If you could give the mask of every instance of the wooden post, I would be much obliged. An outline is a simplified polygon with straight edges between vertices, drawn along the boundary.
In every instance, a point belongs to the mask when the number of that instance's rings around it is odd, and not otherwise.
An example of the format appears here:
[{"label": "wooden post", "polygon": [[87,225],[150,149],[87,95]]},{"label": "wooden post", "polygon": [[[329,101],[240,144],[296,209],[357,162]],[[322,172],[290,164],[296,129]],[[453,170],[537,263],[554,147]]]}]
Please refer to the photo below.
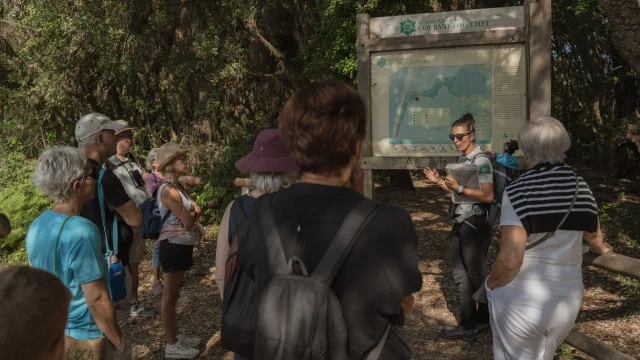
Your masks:
[{"label": "wooden post", "polygon": [[190,176],[181,176],[179,180],[179,181],[188,185],[202,185],[202,178],[198,177]]},{"label": "wooden post", "polygon": [[529,73],[528,93],[529,95],[529,120],[534,120],[546,116],[551,116],[551,73],[552,65],[551,61],[552,39],[552,7],[551,0],[529,0],[529,28],[528,51],[530,56],[528,69]]},{"label": "wooden post", "polygon": [[[370,157],[373,155],[372,146],[372,128],[370,110],[371,106],[371,92],[370,51],[364,46],[363,42],[370,39],[370,15],[365,13],[363,14],[358,14],[356,18],[357,30],[357,41],[358,89],[364,99],[367,109],[366,135],[361,144],[361,157]],[[363,182],[362,187],[358,184],[353,187],[363,189],[364,195],[371,199],[375,198],[375,192],[373,169],[364,169],[362,180],[357,180]]]},{"label": "wooden post", "polygon": [[234,185],[238,187],[241,187],[241,194],[243,195],[249,192],[250,186],[250,179],[248,178],[237,178],[235,179],[234,180]]}]

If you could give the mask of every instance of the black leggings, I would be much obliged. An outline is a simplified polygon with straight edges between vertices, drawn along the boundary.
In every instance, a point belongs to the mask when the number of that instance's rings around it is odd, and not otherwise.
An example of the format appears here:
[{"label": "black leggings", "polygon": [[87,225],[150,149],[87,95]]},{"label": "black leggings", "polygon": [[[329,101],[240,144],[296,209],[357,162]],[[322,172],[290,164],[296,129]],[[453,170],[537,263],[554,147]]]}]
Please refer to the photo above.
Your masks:
[{"label": "black leggings", "polygon": [[488,249],[492,239],[491,227],[486,222],[486,215],[481,216],[472,216],[462,223],[456,223],[451,232],[451,240],[450,247],[452,259],[454,280],[458,287],[460,306],[460,325],[466,329],[474,329],[477,323],[489,323],[489,314],[487,304],[478,304],[471,296],[482,286],[488,274],[487,263]]}]

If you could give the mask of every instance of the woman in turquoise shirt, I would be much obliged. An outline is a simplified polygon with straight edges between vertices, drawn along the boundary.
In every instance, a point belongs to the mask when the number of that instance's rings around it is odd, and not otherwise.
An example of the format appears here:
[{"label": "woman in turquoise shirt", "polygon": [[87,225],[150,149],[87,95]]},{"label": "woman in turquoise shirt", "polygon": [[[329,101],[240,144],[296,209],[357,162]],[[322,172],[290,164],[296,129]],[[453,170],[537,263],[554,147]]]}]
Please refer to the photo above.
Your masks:
[{"label": "woman in turquoise shirt", "polygon": [[[67,324],[65,330],[66,338],[65,353],[74,353],[74,347],[90,347],[97,350],[107,348],[108,352],[117,354],[113,358],[122,359],[130,359],[131,349],[123,337],[117,323],[114,307],[109,295],[105,281],[107,265],[101,247],[101,239],[97,227],[90,221],[80,216],[80,211],[84,203],[93,198],[98,174],[89,164],[85,153],[79,149],[68,147],[54,147],[45,151],[39,158],[33,182],[40,190],[54,201],[53,207],[40,215],[31,225],[27,234],[26,243],[29,261],[32,266],[55,274],[65,284],[72,294]],[[103,335],[108,341],[102,341]]]}]

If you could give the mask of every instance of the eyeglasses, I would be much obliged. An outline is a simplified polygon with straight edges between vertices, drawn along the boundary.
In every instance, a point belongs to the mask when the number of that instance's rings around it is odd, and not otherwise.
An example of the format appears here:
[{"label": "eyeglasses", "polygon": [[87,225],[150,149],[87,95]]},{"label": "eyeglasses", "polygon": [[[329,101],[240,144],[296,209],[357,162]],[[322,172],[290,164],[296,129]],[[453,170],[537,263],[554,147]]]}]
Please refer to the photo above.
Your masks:
[{"label": "eyeglasses", "polygon": [[449,137],[452,142],[455,138],[456,139],[460,141],[466,136],[470,135],[473,132],[469,132],[467,133],[453,134],[449,134]]},{"label": "eyeglasses", "polygon": [[98,180],[99,176],[99,170],[93,167],[91,169],[91,173],[85,175],[73,181],[84,181],[85,179],[85,178],[89,177],[96,181]]}]

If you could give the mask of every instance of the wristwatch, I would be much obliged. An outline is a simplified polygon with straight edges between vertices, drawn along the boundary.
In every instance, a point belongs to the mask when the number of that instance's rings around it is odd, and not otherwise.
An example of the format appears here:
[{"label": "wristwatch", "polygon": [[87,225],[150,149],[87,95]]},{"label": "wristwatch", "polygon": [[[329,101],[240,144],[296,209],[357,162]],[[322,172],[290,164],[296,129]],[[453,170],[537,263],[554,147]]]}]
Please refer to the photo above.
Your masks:
[{"label": "wristwatch", "polygon": [[463,195],[463,190],[465,188],[461,185],[460,185],[457,192],[459,196],[460,195]]}]

